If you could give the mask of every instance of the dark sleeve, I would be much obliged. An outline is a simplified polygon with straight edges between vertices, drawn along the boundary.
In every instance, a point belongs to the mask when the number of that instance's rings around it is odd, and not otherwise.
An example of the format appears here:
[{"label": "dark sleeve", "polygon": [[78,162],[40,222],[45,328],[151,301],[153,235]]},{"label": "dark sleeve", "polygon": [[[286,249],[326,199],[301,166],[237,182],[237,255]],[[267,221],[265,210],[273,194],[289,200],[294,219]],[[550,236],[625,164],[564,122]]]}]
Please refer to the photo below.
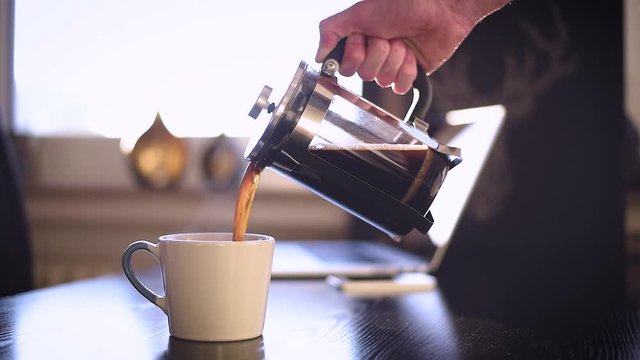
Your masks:
[{"label": "dark sleeve", "polygon": [[32,289],[32,281],[31,258],[28,229],[21,188],[18,178],[17,165],[13,144],[10,137],[0,128],[0,263],[0,289],[0,296],[10,295]]}]

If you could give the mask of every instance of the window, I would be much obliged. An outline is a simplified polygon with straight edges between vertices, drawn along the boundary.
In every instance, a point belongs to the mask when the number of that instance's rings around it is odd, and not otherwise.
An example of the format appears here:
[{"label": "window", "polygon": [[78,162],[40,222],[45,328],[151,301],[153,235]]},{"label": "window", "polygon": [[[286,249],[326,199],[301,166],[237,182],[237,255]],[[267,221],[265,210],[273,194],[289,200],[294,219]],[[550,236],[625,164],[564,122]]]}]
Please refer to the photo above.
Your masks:
[{"label": "window", "polygon": [[[291,80],[299,62],[303,60],[318,69],[314,59],[318,38],[317,25],[321,19],[351,5],[354,1],[338,1],[301,3],[288,1],[238,1],[102,0],[15,0],[14,74],[16,87],[14,124],[17,133],[35,136],[73,136],[137,137],[150,125],[159,111],[167,127],[176,135],[188,137],[212,137],[222,133],[232,136],[247,136],[253,124],[247,114],[264,85],[268,83],[274,90],[271,100],[279,100]],[[350,90],[359,92],[361,84],[356,77],[339,81]]]}]

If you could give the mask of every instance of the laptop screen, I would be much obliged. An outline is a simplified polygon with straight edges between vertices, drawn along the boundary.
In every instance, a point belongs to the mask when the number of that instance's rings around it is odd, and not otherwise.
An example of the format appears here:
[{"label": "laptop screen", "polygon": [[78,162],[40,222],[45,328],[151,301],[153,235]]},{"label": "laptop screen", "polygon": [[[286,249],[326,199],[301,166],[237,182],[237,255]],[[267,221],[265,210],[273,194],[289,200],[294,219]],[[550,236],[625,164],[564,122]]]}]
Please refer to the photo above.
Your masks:
[{"label": "laptop screen", "polygon": [[427,234],[435,247],[441,247],[447,244],[452,237],[475,185],[487,160],[505,117],[506,112],[503,106],[498,105],[452,111],[446,114],[447,126],[437,132],[434,136],[438,141],[462,149],[462,162],[450,171],[432,204],[430,210],[434,218],[434,223]]},{"label": "laptop screen", "polygon": [[[438,266],[457,225],[497,136],[506,112],[502,106],[492,106],[449,113],[449,122],[453,124],[441,127],[433,136],[442,143],[462,148],[463,161],[448,173],[447,177],[430,208],[435,220],[428,234],[436,250],[432,260],[406,252],[383,243],[357,240],[327,240],[277,241],[272,274],[274,278],[321,278],[327,275],[342,275],[350,277],[366,277],[389,276],[406,272],[425,272],[434,270]],[[466,117],[473,120],[463,121]]]}]

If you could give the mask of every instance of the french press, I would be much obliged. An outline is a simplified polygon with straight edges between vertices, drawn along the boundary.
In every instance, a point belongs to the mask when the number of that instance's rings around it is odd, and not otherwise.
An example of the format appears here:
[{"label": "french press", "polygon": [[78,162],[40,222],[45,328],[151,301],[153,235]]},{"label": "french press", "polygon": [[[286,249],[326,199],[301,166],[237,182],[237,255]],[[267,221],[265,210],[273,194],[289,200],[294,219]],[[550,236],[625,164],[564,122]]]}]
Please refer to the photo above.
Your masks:
[{"label": "french press", "polygon": [[430,103],[430,85],[424,71],[418,71],[418,77],[413,85],[419,94],[419,99],[405,122],[376,105],[340,86],[335,75],[338,70],[344,49],[343,40],[324,62],[319,73],[302,60],[285,94],[277,105],[268,101],[272,89],[265,85],[249,115],[257,120],[264,109],[272,116],[250,140],[245,151],[245,157],[262,168],[267,167],[300,183],[305,187],[395,238],[399,238],[415,229],[425,234],[434,222],[429,208],[449,170],[461,161],[460,149],[440,144],[427,134],[424,119]]}]

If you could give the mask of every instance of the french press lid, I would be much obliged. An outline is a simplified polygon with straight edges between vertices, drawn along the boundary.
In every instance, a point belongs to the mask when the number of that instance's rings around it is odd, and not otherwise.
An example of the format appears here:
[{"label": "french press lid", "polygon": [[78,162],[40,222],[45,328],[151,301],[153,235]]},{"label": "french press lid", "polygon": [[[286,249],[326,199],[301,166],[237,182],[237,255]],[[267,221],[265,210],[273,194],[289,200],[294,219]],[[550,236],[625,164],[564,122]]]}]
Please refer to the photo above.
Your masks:
[{"label": "french press lid", "polygon": [[312,94],[319,75],[316,71],[311,70],[305,62],[301,62],[285,94],[278,105],[270,103],[268,99],[272,91],[266,84],[248,115],[257,120],[263,109],[272,114],[270,121],[255,127],[256,131],[251,137],[245,151],[245,157],[256,161],[259,167],[265,167],[272,163],[278,154],[279,149],[296,125]]}]

